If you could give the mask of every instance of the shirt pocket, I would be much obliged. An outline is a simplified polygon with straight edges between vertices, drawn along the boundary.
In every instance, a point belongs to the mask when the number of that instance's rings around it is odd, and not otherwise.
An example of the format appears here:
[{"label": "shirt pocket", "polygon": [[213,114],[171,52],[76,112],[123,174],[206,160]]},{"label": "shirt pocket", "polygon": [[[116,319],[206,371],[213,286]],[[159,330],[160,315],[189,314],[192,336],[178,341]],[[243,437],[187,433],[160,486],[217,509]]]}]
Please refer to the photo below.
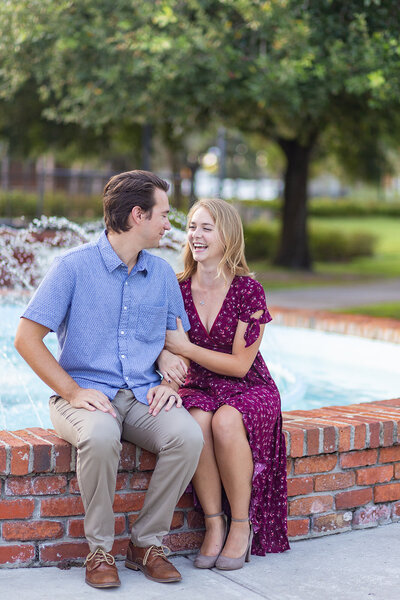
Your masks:
[{"label": "shirt pocket", "polygon": [[134,334],[136,339],[145,342],[149,342],[163,339],[165,338],[167,319],[167,305],[160,306],[144,305],[142,304],[138,309],[136,325]]}]

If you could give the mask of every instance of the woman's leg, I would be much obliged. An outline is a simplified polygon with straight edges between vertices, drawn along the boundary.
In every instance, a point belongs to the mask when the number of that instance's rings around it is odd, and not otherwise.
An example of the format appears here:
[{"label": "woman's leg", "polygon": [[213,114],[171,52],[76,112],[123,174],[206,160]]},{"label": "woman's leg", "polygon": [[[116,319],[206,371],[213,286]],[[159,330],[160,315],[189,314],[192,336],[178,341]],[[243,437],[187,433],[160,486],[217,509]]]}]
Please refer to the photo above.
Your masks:
[{"label": "woman's leg", "polygon": [[[236,519],[247,519],[249,512],[253,466],[252,453],[248,442],[246,430],[244,426],[241,413],[231,406],[224,405],[214,413],[212,420],[212,426],[215,454],[221,479],[230,505],[232,517]],[[246,550],[249,534],[249,522],[232,522],[229,534],[222,555],[233,558],[241,556]]]},{"label": "woman's leg", "polygon": [[[221,512],[221,481],[217,464],[215,459],[211,423],[213,416],[213,412],[206,412],[197,408],[191,408],[189,411],[191,415],[198,423],[202,429],[204,440],[204,445],[195,474],[192,480],[198,498],[205,514],[215,514]],[[220,552],[225,532],[225,523],[223,517],[205,518],[206,534],[201,548],[200,553],[207,556],[214,556]]]}]

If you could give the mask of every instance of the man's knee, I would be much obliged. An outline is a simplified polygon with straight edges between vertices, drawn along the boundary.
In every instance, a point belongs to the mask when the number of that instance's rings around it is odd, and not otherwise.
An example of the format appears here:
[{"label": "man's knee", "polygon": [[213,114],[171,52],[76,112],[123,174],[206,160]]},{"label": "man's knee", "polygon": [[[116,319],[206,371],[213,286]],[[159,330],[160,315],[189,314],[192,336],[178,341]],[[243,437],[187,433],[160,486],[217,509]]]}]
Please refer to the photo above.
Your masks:
[{"label": "man's knee", "polygon": [[80,451],[84,451],[94,456],[94,457],[102,460],[112,458],[119,459],[121,448],[120,436],[119,431],[115,431],[114,428],[107,428],[95,427],[88,430],[79,442],[78,447]]},{"label": "man's knee", "polygon": [[200,425],[188,414],[188,418],[180,421],[175,426],[173,431],[170,431],[170,436],[169,443],[164,446],[161,450],[165,450],[166,446],[177,448],[179,448],[180,452],[189,460],[197,460],[201,453],[204,443],[203,435]]}]

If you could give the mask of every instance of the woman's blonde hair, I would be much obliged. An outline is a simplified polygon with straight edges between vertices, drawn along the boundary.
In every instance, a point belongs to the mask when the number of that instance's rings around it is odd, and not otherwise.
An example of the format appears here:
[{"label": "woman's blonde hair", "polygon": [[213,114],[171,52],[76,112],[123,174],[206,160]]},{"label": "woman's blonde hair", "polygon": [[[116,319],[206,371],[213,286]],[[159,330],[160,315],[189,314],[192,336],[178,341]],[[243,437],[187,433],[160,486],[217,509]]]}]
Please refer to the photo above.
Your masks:
[{"label": "woman's blonde hair", "polygon": [[[222,199],[215,198],[201,199],[193,205],[189,212],[187,220],[187,226],[189,226],[195,212],[200,208],[205,208],[210,214],[219,233],[224,249],[224,254],[218,266],[217,277],[221,275],[225,278],[225,268],[226,266],[233,275],[239,275],[252,276],[246,261],[244,253],[244,243],[243,226],[238,211],[231,205]],[[179,282],[186,280],[196,272],[197,268],[197,263],[194,259],[188,242],[187,240],[184,250],[184,270],[177,275]]]}]

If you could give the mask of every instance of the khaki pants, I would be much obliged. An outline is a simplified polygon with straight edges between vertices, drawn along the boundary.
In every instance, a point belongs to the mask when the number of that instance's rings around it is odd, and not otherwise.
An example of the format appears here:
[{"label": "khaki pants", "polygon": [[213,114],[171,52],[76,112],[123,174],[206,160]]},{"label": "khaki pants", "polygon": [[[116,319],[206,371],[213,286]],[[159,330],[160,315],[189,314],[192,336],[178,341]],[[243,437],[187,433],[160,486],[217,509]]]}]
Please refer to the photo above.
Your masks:
[{"label": "khaki pants", "polygon": [[172,516],[178,501],[194,474],[203,445],[201,428],[185,409],[174,406],[168,413],[163,409],[154,417],[148,413],[148,406],[137,401],[130,390],[120,389],[113,402],[117,418],[99,410],[93,411],[74,408],[60,396],[52,396],[50,400],[50,416],[57,434],[77,448],[77,476],[85,511],[85,533],[91,552],[99,547],[108,553],[111,549],[114,537],[114,521],[113,504],[122,438],[158,455],[157,463],[152,476],[143,507],[133,526],[131,537],[133,544],[142,547],[161,544],[163,536],[169,532]]}]

